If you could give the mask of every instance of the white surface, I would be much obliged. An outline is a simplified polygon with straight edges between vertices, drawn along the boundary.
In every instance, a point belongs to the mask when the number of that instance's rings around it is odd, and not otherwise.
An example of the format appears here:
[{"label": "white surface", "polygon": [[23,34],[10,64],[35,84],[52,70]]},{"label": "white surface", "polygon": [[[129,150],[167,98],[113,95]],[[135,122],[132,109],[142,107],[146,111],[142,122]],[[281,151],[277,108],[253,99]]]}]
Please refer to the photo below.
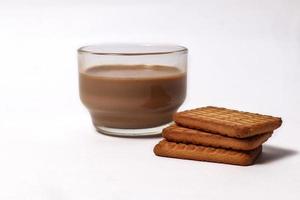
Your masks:
[{"label": "white surface", "polygon": [[[300,199],[300,150],[299,143],[300,117],[300,78],[300,38],[300,1],[295,0],[197,1],[125,1],[63,1],[2,1],[0,3],[0,150],[0,199],[43,200],[76,199],[146,199],[203,199],[207,200],[214,199]],[[215,105],[280,116],[285,120],[283,125],[266,144],[263,154],[257,165],[246,167],[162,158],[153,155],[152,148],[161,138],[143,139],[129,139],[109,137],[96,133],[92,127],[88,113],[79,101],[78,92],[76,49],[82,45],[102,42],[146,42],[177,43],[187,46],[190,50],[188,98],[181,109],[210,105]]]}]

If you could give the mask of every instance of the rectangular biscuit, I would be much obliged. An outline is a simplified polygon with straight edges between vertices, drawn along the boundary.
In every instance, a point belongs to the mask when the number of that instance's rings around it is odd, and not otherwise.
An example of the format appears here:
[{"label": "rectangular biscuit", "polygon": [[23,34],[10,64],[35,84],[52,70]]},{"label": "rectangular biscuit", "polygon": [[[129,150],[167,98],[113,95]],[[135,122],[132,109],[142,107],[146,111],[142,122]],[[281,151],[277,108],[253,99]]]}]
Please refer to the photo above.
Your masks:
[{"label": "rectangular biscuit", "polygon": [[185,127],[198,129],[231,137],[241,138],[245,138],[264,133],[272,131],[281,126],[282,121],[281,118],[258,114],[254,113],[244,112],[223,108],[208,106],[209,107],[204,107],[185,111],[174,114],[173,118],[176,123],[180,125]]},{"label": "rectangular biscuit", "polygon": [[207,147],[189,144],[190,145],[179,143],[169,142],[164,139],[157,144],[154,148],[154,153],[158,156],[186,159],[204,161],[214,162],[221,163],[239,165],[245,166],[252,165],[256,159],[262,151],[262,146],[250,151],[245,151],[229,150],[218,148]]},{"label": "rectangular biscuit", "polygon": [[240,150],[252,150],[262,145],[266,140],[272,136],[272,132],[267,133],[253,136],[246,138],[236,138],[228,137],[217,134],[210,133],[194,129],[184,128],[186,127],[181,127],[177,125],[172,125],[162,130],[163,137],[167,139],[167,141],[179,143],[199,145],[205,146],[209,146],[217,148],[222,148]]}]

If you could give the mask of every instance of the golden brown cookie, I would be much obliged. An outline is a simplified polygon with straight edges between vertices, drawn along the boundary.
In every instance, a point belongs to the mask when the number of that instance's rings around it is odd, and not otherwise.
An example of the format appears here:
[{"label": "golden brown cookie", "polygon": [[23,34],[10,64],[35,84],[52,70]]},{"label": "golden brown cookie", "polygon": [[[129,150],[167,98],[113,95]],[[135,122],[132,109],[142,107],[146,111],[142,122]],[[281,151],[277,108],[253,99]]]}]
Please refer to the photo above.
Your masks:
[{"label": "golden brown cookie", "polygon": [[184,144],[180,143],[169,142],[165,140],[161,140],[154,148],[154,153],[158,156],[170,157],[177,158],[195,160],[214,162],[221,163],[239,165],[245,166],[252,165],[261,152],[262,150],[262,146],[250,151],[227,150],[227,149],[207,147],[196,145],[189,144],[189,145]]},{"label": "golden brown cookie", "polygon": [[238,150],[252,150],[262,145],[266,140],[272,136],[272,132],[267,133],[253,136],[246,138],[237,138],[227,137],[217,134],[210,133],[194,129],[184,128],[186,127],[181,127],[177,125],[171,125],[163,130],[163,137],[167,139],[167,141],[179,143],[199,145],[208,146],[219,148],[233,149]]},{"label": "golden brown cookie", "polygon": [[244,112],[223,108],[208,106],[209,107],[204,107],[185,111],[174,114],[173,118],[176,123],[180,125],[185,127],[198,129],[231,137],[241,138],[245,138],[264,133],[272,131],[281,126],[282,121],[281,118],[258,114],[254,113]]}]

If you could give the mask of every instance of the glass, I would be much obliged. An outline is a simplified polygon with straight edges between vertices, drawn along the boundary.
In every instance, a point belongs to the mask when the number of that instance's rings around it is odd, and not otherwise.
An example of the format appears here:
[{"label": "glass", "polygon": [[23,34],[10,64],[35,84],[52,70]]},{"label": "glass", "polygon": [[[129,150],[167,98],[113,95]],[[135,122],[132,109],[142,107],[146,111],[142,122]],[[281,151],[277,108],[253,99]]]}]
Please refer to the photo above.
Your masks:
[{"label": "glass", "polygon": [[116,136],[143,136],[156,135],[161,133],[162,129],[172,122],[172,116],[184,101],[186,96],[187,56],[188,51],[186,47],[175,45],[131,44],[103,44],[81,47],[78,51],[79,77],[79,83],[80,97],[82,102],[89,111],[93,124],[98,132]]}]

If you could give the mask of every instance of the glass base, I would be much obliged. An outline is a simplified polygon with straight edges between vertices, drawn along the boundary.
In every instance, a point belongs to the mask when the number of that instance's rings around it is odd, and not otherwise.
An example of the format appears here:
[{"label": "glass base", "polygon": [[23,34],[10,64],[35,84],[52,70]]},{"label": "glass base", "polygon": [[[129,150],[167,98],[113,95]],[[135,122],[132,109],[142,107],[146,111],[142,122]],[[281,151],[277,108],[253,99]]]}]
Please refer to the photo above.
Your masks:
[{"label": "glass base", "polygon": [[138,129],[124,129],[112,128],[101,126],[95,126],[97,132],[107,135],[113,136],[124,137],[139,137],[156,136],[160,136],[162,132],[162,129],[168,126],[174,122],[172,122],[159,126],[150,128]]}]

